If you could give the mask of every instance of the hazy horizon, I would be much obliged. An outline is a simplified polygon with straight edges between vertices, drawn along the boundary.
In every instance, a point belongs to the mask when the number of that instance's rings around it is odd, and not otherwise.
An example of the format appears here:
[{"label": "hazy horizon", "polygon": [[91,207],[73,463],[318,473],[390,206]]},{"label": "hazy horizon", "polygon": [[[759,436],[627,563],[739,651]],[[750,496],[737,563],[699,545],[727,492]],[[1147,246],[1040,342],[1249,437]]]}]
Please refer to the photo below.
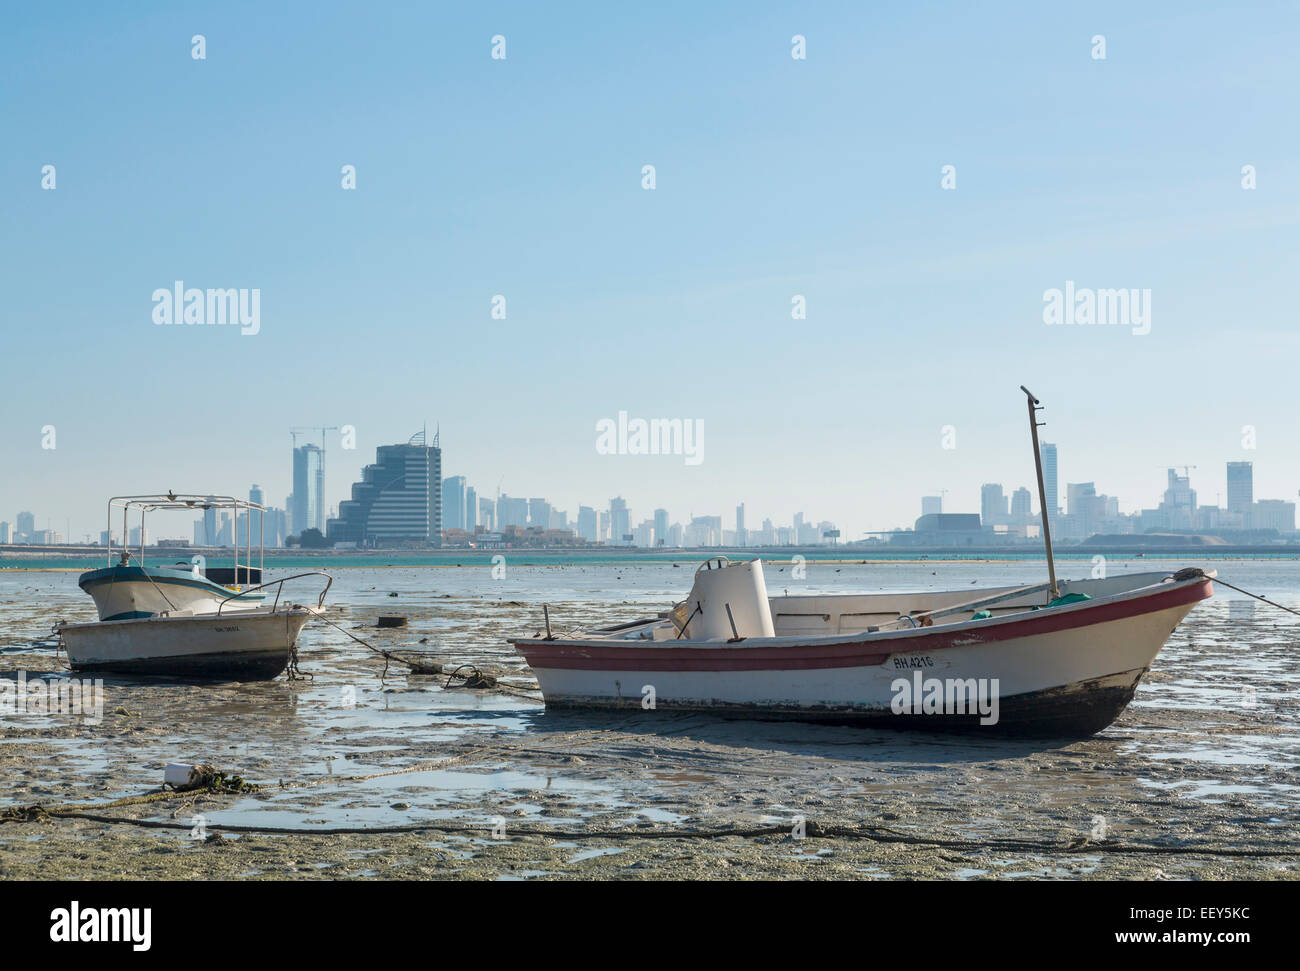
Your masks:
[{"label": "hazy horizon", "polygon": [[[981,483],[1028,488],[1038,503],[1021,383],[1044,400],[1042,438],[1059,446],[1059,484],[1092,481],[1127,513],[1158,504],[1168,467],[1188,466],[1201,504],[1224,503],[1226,461],[1253,461],[1255,499],[1296,499],[1300,470],[1291,369],[1300,179],[1296,117],[1300,15],[1290,4],[1188,5],[1156,12],[1114,3],[981,10],[956,3],[881,9],[724,4],[553,13],[523,3],[473,11],[321,4],[304,13],[246,4],[143,12],[73,3],[55,17],[36,6],[6,12],[3,176],[6,363],[0,441],[0,521],[31,510],[39,527],[98,537],[109,495],[168,491],[246,493],[257,482],[277,507],[291,490],[290,426],[354,426],[355,451],[328,435],[326,501],[336,507],[379,446],[440,426],[444,476],[464,475],[481,496],[544,497],[570,515],[623,495],[634,525],[664,506],[674,522],[746,508],[746,523],[833,520],[846,540],[913,523],[922,497],[945,490],[944,511],[979,512]],[[183,285],[259,291],[258,328],[157,323],[155,293]],[[597,424],[620,414],[702,424],[701,457],[600,453]],[[1148,319],[1093,326],[1045,323],[1048,292],[1131,290]]]}]

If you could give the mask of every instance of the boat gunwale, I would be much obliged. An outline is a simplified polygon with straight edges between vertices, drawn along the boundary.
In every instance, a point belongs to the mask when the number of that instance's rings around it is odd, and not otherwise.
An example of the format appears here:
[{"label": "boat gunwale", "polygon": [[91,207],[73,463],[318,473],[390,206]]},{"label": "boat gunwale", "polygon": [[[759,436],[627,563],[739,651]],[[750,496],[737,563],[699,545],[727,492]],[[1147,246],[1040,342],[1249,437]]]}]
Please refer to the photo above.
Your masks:
[{"label": "boat gunwale", "polygon": [[173,612],[142,617],[134,617],[61,624],[57,629],[59,632],[116,625],[168,622],[221,621],[280,618],[301,613],[314,616],[324,611],[309,605],[293,604],[292,606],[271,608],[268,604],[224,614],[210,613]]},{"label": "boat gunwale", "polygon": [[[968,620],[953,624],[897,630],[865,631],[847,634],[784,635],[770,638],[746,637],[738,641],[687,639],[656,641],[650,639],[533,637],[507,639],[532,665],[530,654],[536,655],[544,668],[548,648],[592,648],[616,652],[632,650],[668,658],[673,650],[753,651],[768,648],[853,647],[898,642],[913,642],[918,646],[886,651],[881,656],[918,650],[947,649],[980,645],[1144,615],[1174,606],[1197,603],[1213,595],[1214,570],[1185,580],[1163,581],[1108,596],[1036,611],[1030,609],[979,620]],[[1083,615],[1104,609],[1186,591],[1200,586],[1200,596],[1178,597],[1177,602],[1125,613],[1117,617],[1087,618]],[[1047,630],[1014,631],[1032,622],[1035,629],[1047,625]],[[998,637],[963,636],[997,631]],[[1075,623],[1058,623],[1060,619],[1075,619]]]}]

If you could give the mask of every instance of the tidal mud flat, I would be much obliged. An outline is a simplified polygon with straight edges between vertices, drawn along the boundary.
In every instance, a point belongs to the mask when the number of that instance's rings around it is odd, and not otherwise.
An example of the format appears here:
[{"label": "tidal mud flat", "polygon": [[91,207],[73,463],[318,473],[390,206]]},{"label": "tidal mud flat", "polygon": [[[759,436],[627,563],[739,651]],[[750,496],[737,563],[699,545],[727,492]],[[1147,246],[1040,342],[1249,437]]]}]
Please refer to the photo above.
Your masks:
[{"label": "tidal mud flat", "polygon": [[[426,652],[446,666],[470,664],[499,673],[501,690],[471,690],[385,662],[328,625],[312,623],[300,639],[301,669],[311,680],[205,686],[105,679],[102,718],[0,711],[1,813],[0,874],[4,878],[613,878],[981,878],[1294,879],[1300,870],[1300,665],[1296,618],[1224,593],[1196,608],[1156,661],[1129,710],[1108,731],[1087,740],[1015,740],[719,719],[699,714],[545,712],[526,668],[505,642],[506,635],[540,629],[543,600],[557,628],[615,622],[664,609],[685,594],[694,565],[530,566],[522,555],[495,581],[486,567],[338,570],[328,619],[378,647]],[[73,573],[0,574],[0,678],[59,676],[63,666],[46,634],[55,619],[94,619]],[[809,564],[806,580],[789,579],[788,565],[768,565],[768,590],[927,589],[1037,580],[1035,564]],[[159,790],[165,763],[210,763],[258,787],[247,791],[194,793],[121,803]],[[1219,564],[1225,578],[1296,608],[1300,602],[1300,563]],[[407,616],[405,628],[376,628],[380,613]],[[44,815],[30,807],[75,807],[81,815]],[[1113,570],[1163,568],[1140,561]]]}]

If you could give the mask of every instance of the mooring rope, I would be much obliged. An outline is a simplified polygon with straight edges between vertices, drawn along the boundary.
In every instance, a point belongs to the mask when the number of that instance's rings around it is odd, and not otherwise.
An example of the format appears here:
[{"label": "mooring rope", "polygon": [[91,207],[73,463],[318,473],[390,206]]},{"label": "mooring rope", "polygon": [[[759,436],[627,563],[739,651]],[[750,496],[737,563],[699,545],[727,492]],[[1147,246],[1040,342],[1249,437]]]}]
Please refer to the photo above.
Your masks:
[{"label": "mooring rope", "polygon": [[[407,663],[400,657],[387,650],[373,646],[361,638],[356,636],[340,625],[321,614],[320,618],[323,622],[341,632],[351,639],[367,649],[383,657],[387,660],[393,660],[403,663]],[[384,672],[388,670],[386,664]]]},{"label": "mooring rope", "polygon": [[1213,581],[1222,585],[1279,609],[1295,615],[1300,616],[1300,611],[1285,606],[1270,600],[1260,595],[1251,592],[1227,582],[1220,577],[1216,577]]},{"label": "mooring rope", "polygon": [[[827,825],[809,821],[804,824],[803,838],[864,840],[879,843],[979,851],[995,850],[1046,853],[1103,853],[1258,858],[1300,858],[1300,849],[1239,848],[1202,845],[1163,846],[1148,844],[1093,842],[1085,837],[1062,843],[1016,839],[975,840],[916,837],[888,827]],[[782,837],[793,836],[789,825],[768,825],[764,826],[699,829],[684,828],[632,830],[623,828],[578,830],[558,827],[510,826],[509,835],[580,841],[603,839],[613,841],[672,839],[708,839]],[[465,836],[497,833],[495,827],[434,822],[373,827],[329,827],[313,828],[204,823],[205,830],[243,834],[304,836],[381,835],[412,834],[432,832]],[[165,830],[193,830],[192,824],[157,820],[124,818],[104,814],[29,806],[8,808],[0,817],[0,822],[46,822],[66,818]]]},{"label": "mooring rope", "polygon": [[381,674],[381,681],[387,676],[389,663],[391,661],[403,664],[411,668],[419,666],[421,662],[411,660],[396,652],[374,646],[323,615],[319,618],[325,623],[339,631],[368,650],[384,658],[385,662],[384,670]]},{"label": "mooring rope", "polygon": [[1218,575],[1212,576],[1199,567],[1187,567],[1170,574],[1168,578],[1176,582],[1199,578],[1204,578],[1267,604],[1278,609],[1295,615],[1300,616],[1300,611],[1290,608],[1228,582]]},{"label": "mooring rope", "polygon": [[457,755],[400,768],[359,775],[328,775],[310,779],[258,784],[249,782],[236,774],[225,773],[208,766],[202,766],[193,785],[160,789],[139,795],[127,796],[107,802],[90,804],[67,804],[53,807],[31,806],[9,806],[0,812],[0,823],[11,821],[31,821],[36,817],[73,816],[86,812],[182,799],[191,799],[202,795],[241,794],[278,789],[310,788],[327,783],[340,783],[366,781],[389,776],[436,770],[473,758],[496,754],[507,754],[514,750],[505,746],[479,746]]},{"label": "mooring rope", "polygon": [[[484,674],[474,664],[461,664],[452,671],[447,672],[441,664],[429,661],[427,652],[423,658],[413,658],[402,653],[374,646],[321,614],[320,619],[370,651],[386,659],[384,669],[380,676],[382,681],[387,675],[390,660],[403,664],[418,674],[422,668],[431,673],[449,673],[445,687],[450,688],[452,679],[459,678],[462,683],[456,687],[495,691],[533,701],[539,701],[535,694],[524,693],[531,689],[514,689],[501,684],[496,677]],[[471,672],[469,676],[464,676],[459,673],[467,667]]]}]

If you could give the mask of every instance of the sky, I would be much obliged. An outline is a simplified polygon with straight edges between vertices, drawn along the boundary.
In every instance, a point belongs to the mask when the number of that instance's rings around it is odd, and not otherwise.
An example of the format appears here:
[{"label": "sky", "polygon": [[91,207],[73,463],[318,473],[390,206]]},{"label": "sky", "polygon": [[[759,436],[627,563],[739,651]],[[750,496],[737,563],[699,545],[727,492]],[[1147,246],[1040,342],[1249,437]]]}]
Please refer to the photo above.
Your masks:
[{"label": "sky", "polygon": [[[109,495],[167,491],[244,494],[255,481],[278,506],[291,489],[291,426],[353,426],[355,449],[327,432],[327,502],[337,505],[379,446],[439,427],[445,475],[465,475],[481,495],[542,496],[569,513],[625,496],[635,525],[662,505],[675,520],[747,510],[747,524],[832,519],[845,537],[912,524],[923,496],[946,490],[944,510],[977,512],[982,482],[1035,488],[1022,383],[1045,402],[1043,438],[1059,445],[1061,485],[1090,480],[1129,512],[1158,503],[1167,467],[1188,465],[1202,504],[1222,501],[1227,460],[1254,461],[1256,498],[1295,498],[1300,485],[1296,295],[1300,246],[1300,7],[1292,3],[817,4],[326,4],[10,4],[0,32],[0,337],[0,521],[30,509],[41,527],[98,535]],[[154,292],[184,286],[260,290],[259,327],[156,325]],[[685,419],[703,429],[702,459],[598,452],[596,425],[619,416]],[[1073,287],[1149,291],[1149,327],[1045,324],[1045,292]]]}]

